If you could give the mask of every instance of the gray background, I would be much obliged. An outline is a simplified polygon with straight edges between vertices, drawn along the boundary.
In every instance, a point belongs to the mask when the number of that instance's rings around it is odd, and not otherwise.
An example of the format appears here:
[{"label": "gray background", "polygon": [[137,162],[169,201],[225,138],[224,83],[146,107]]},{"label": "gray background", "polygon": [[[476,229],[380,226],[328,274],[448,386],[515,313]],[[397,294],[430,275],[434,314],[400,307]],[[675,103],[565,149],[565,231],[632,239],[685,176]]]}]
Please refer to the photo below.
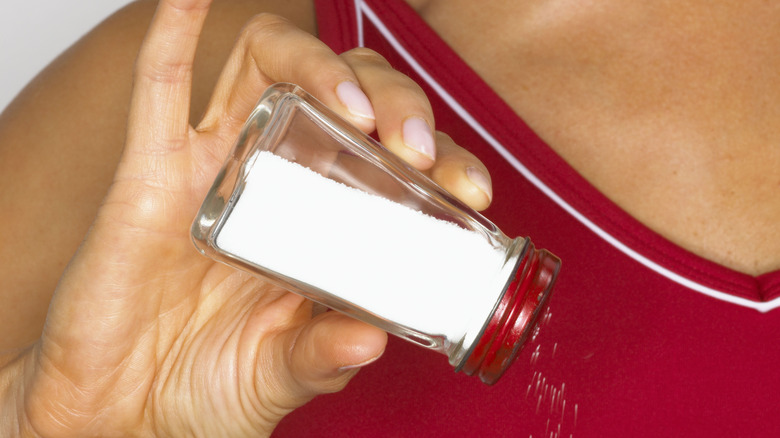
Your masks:
[{"label": "gray background", "polygon": [[97,24],[116,10],[131,2],[131,0],[0,0],[0,112],[24,86],[28,82],[53,59]]}]

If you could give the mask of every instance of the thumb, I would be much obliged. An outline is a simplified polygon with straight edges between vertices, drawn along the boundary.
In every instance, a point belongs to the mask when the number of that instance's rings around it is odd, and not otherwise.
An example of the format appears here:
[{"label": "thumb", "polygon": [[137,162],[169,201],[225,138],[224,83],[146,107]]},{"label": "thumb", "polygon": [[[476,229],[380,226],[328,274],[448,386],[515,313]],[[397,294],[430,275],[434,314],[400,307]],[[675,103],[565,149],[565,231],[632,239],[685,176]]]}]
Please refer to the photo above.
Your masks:
[{"label": "thumb", "polygon": [[373,362],[381,356],[387,343],[387,334],[382,330],[337,312],[330,311],[317,316],[300,332],[289,355],[289,372],[304,402],[319,394],[335,392],[343,389],[360,368]]}]

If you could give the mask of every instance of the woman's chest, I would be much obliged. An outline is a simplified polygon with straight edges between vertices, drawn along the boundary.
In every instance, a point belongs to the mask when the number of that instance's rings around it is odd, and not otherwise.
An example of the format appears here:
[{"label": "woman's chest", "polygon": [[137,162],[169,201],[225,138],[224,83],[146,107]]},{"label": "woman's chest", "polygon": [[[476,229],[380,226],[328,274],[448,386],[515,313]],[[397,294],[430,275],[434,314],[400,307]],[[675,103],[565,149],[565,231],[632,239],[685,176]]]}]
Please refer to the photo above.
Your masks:
[{"label": "woman's chest", "polygon": [[780,80],[780,56],[767,50],[766,33],[776,32],[777,26],[766,26],[766,18],[756,19],[753,26],[727,26],[727,10],[684,21],[680,9],[665,10],[636,6],[573,9],[568,15],[554,8],[556,1],[511,6],[500,19],[488,8],[437,8],[434,1],[424,13],[423,17],[540,138],[591,184],[633,217],[671,241],[709,260],[754,275],[780,268],[780,150]]}]

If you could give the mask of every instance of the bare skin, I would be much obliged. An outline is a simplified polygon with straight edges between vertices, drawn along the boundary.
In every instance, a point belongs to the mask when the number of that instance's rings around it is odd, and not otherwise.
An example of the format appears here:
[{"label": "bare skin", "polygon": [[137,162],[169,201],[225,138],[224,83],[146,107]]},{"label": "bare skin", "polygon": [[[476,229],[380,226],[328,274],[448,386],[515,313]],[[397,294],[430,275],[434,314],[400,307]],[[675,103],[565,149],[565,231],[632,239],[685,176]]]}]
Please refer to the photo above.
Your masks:
[{"label": "bare skin", "polygon": [[780,104],[780,52],[774,44],[780,36],[780,7],[765,1],[730,2],[726,1],[643,2],[493,1],[497,15],[475,1],[411,1],[424,17],[543,139],[594,185],[634,217],[677,244],[708,259],[753,276],[780,268]]},{"label": "bare skin", "polygon": [[[5,305],[0,308],[0,319],[4,335],[0,340],[0,350],[25,346],[39,337],[49,300],[65,267],[83,239],[112,180],[124,144],[132,81],[133,64],[156,5],[155,1],[142,1],[130,5],[104,22],[53,63],[30,84],[0,116],[0,196],[4,205],[15,205],[17,213],[7,220],[8,233],[0,250],[0,277],[5,285],[2,292]],[[296,8],[293,2],[277,2],[284,10],[254,1],[217,2],[205,28],[194,74],[192,114],[195,121],[202,114],[221,69],[241,28],[252,15],[268,11],[293,16],[299,26],[313,32],[314,26],[310,5]]]},{"label": "bare skin", "polygon": [[[694,14],[696,4],[683,7],[676,4],[628,5],[623,2],[597,7],[571,7],[564,15],[565,2],[503,2],[500,18],[466,0],[458,3],[421,0],[409,2],[470,63],[541,136],[592,183],[633,216],[676,243],[708,259],[754,276],[780,267],[780,200],[774,195],[780,186],[780,153],[774,145],[780,131],[777,106],[779,57],[772,47],[754,41],[772,41],[778,10],[761,2],[699,6],[709,14]],[[0,180],[4,205],[25,205],[7,219],[8,237],[0,252],[0,275],[7,286],[0,315],[4,335],[0,349],[23,345],[37,338],[51,291],[94,216],[118,160],[129,98],[131,66],[155,4],[142,0],[109,19],[42,73],[0,117]],[[317,32],[309,2],[266,2],[233,0],[216,2],[205,28],[195,67],[192,120],[201,114],[228,50],[248,16],[269,10],[289,18],[305,31]],[[516,21],[521,16],[524,26],[496,26],[496,20]],[[515,68],[515,59],[522,59],[523,69]],[[47,129],[30,129],[43,123]]]},{"label": "bare skin", "polygon": [[[107,104],[103,114],[87,111],[88,121],[98,124],[125,118],[125,135],[114,138],[115,129],[94,131],[120,143],[106,154],[104,144],[80,144],[94,133],[76,130],[72,144],[57,136],[47,140],[64,154],[29,171],[67,174],[58,183],[72,182],[87,195],[95,195],[93,219],[69,214],[67,205],[53,203],[46,222],[69,238],[75,232],[66,226],[83,226],[83,237],[50,294],[33,287],[27,295],[7,288],[10,304],[31,300],[49,304],[42,330],[29,323],[7,340],[11,346],[32,329],[40,333],[28,348],[0,352],[0,433],[27,436],[183,436],[268,436],[282,417],[318,394],[340,390],[361,367],[381,357],[386,341],[385,332],[336,312],[315,313],[311,302],[260,279],[212,261],[194,252],[188,229],[198,207],[261,93],[274,82],[295,82],[366,133],[376,130],[384,145],[411,165],[437,179],[463,202],[479,210],[490,202],[490,184],[474,184],[469,174],[490,178],[481,162],[442,133],[437,135],[431,107],[421,88],[369,49],[354,49],[339,55],[290,20],[269,13],[252,16],[225,52],[221,70],[204,108],[193,108],[193,78],[197,75],[194,60],[211,0],[160,0],[139,50],[135,63],[129,62],[130,75],[107,75],[100,62],[113,66],[126,59],[96,58],[88,46],[96,40],[86,38],[83,45],[67,55],[6,113],[10,128],[5,158],[22,169],[31,157],[21,141],[29,129],[51,127],[25,119],[47,89],[55,94],[47,103],[73,110],[51,120],[66,130],[69,123],[84,127],[82,108],[81,94],[105,86],[125,105]],[[86,168],[76,158],[90,153],[103,154],[113,174],[102,182],[82,178]],[[18,171],[8,183],[9,203],[24,200],[13,193],[51,182]],[[87,70],[69,70],[80,55],[98,64]],[[29,255],[16,241],[8,259]],[[23,233],[43,223],[11,223]],[[61,255],[64,248],[44,245],[38,249]],[[118,50],[109,37],[96,41]],[[34,244],[44,240],[30,232]],[[21,266],[34,270],[41,268],[31,263]],[[28,282],[34,275],[18,275]],[[131,32],[119,29],[123,39]],[[59,91],[67,98],[54,99]]]},{"label": "bare skin", "polygon": [[[555,150],[599,189],[636,218],[679,245],[720,264],[753,275],[780,269],[780,149],[775,146],[779,139],[780,55],[770,42],[778,41],[780,9],[764,1],[611,2],[594,4],[560,1],[520,2],[499,0],[492,9],[468,0],[417,0],[409,2]],[[66,53],[33,82],[0,117],[0,202],[13,208],[4,225],[9,237],[0,247],[0,273],[4,306],[0,307],[0,350],[25,347],[39,338],[51,297],[67,265],[89,229],[113,179],[124,143],[132,88],[132,67],[156,2],[142,1],[121,11]],[[213,4],[196,56],[190,121],[195,125],[204,112],[221,69],[242,26],[255,13],[270,11],[286,17],[306,32],[317,34],[311,3],[304,1],[276,2],[225,0]],[[465,162],[480,165],[455,146],[445,146],[436,167]],[[478,208],[486,206],[490,198],[477,192],[460,194]],[[347,383],[344,377],[332,389]]]}]

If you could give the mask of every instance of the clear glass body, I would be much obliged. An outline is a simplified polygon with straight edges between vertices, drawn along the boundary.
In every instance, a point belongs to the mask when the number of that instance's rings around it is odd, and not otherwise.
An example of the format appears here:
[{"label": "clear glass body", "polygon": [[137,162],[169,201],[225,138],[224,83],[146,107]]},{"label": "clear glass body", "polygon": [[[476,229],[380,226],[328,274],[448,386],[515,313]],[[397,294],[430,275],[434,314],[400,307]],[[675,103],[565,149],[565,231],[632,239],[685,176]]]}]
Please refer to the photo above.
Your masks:
[{"label": "clear glass body", "polygon": [[534,248],[528,238],[509,238],[487,219],[469,208],[295,85],[278,83],[267,90],[247,122],[231,154],[209,192],[192,226],[193,241],[201,252],[217,260],[264,277],[289,290],[375,326],[404,339],[447,355],[451,364],[492,384],[509,366],[545,306],[559,266],[556,257]]}]

